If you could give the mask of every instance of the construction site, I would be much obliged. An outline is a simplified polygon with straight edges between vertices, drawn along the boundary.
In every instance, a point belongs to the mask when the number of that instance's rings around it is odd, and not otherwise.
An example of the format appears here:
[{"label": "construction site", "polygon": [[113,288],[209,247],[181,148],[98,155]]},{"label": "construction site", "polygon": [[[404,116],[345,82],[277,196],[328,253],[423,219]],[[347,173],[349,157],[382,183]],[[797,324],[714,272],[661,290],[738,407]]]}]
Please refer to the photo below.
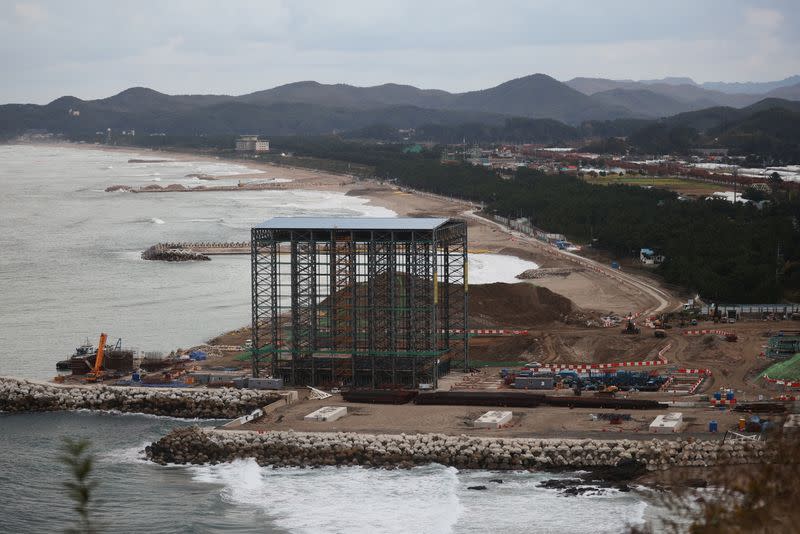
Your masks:
[{"label": "construction site", "polygon": [[[59,368],[72,373],[58,380],[152,387],[265,389],[297,392],[292,403],[280,403],[242,422],[240,427],[261,430],[483,433],[514,436],[577,437],[613,432],[624,438],[660,434],[721,438],[729,432],[754,440],[794,412],[795,391],[800,389],[800,332],[793,318],[794,309],[690,306],[637,276],[625,275],[591,260],[564,253],[549,243],[514,238],[516,250],[530,253],[541,268],[519,274],[517,283],[469,284],[469,228],[486,233],[486,222],[445,217],[354,218],[273,218],[252,228],[250,247],[252,324],[193,348],[168,354],[134,354],[101,338],[97,350],[87,343]],[[636,293],[638,309],[624,313],[599,309],[577,294],[580,305],[562,293],[569,277],[590,281],[604,291],[604,281]]]}]

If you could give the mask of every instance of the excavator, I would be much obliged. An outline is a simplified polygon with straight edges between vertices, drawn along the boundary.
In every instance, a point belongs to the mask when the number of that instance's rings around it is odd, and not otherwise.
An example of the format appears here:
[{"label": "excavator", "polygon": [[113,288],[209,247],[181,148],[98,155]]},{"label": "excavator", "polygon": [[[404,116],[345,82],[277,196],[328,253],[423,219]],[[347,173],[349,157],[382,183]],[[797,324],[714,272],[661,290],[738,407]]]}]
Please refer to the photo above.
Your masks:
[{"label": "excavator", "polygon": [[106,333],[101,333],[96,354],[94,366],[91,372],[86,375],[85,382],[94,383],[101,379],[102,379],[104,373],[102,367],[104,358],[107,335]]}]

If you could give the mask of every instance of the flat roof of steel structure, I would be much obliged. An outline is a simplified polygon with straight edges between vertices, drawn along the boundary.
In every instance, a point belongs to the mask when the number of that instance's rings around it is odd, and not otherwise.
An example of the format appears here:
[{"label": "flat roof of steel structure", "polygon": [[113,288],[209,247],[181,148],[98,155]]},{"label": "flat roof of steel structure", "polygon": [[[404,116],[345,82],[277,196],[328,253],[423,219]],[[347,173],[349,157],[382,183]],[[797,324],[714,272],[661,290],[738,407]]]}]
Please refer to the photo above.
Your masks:
[{"label": "flat roof of steel structure", "polygon": [[451,220],[447,218],[428,217],[424,218],[406,217],[274,217],[254,227],[261,229],[284,230],[395,230],[403,231],[416,230],[434,230]]}]

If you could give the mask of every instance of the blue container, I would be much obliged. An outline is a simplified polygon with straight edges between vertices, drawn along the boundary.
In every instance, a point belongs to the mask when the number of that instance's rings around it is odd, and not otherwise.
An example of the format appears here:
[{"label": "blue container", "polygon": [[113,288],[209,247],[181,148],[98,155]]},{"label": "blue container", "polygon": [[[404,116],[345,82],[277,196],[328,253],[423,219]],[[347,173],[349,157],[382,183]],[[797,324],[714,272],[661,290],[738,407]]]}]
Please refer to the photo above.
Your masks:
[{"label": "blue container", "polygon": [[715,391],[713,395],[715,400],[721,400],[722,396],[721,397],[721,392],[717,391],[716,393]]},{"label": "blue container", "polygon": [[140,373],[136,372],[135,371],[132,375],[132,381],[137,382],[141,381],[140,380]]},{"label": "blue container", "polygon": [[709,423],[709,432],[716,433],[718,430],[718,424],[716,420],[711,420]]},{"label": "blue container", "polygon": [[726,399],[729,400],[729,401],[734,399],[735,398],[734,391],[732,390],[728,390],[726,394]]}]

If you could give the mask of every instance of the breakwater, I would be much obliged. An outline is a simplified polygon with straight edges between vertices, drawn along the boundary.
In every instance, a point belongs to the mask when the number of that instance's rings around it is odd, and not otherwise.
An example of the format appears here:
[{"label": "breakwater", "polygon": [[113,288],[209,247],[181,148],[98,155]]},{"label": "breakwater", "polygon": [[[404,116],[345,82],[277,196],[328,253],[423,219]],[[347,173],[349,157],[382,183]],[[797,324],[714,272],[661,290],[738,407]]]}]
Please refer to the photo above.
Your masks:
[{"label": "breakwater", "polygon": [[212,389],[185,389],[118,387],[101,385],[85,386],[58,385],[11,378],[0,377],[0,412],[35,412],[88,409],[138,413],[185,418],[232,418],[241,416],[268,405],[282,398],[273,392],[226,388]]},{"label": "breakwater", "polygon": [[141,255],[142,259],[148,260],[171,261],[207,261],[211,259],[209,255],[247,255],[251,254],[250,242],[180,242],[178,243],[159,243],[148,248]]},{"label": "breakwater", "polygon": [[147,458],[157,463],[198,464],[228,462],[236,459],[253,458],[261,465],[308,467],[339,465],[358,465],[367,467],[404,468],[433,463],[464,469],[506,470],[567,468],[572,469],[602,468],[634,463],[652,471],[679,466],[710,466],[761,462],[765,453],[764,442],[728,442],[689,440],[629,440],[490,438],[436,434],[394,435],[373,435],[350,433],[304,433],[289,431],[256,432],[215,430],[190,427],[174,430],[146,448]]},{"label": "breakwater", "polygon": [[210,261],[211,258],[208,255],[180,248],[172,247],[166,244],[155,244],[141,253],[141,258],[146,260],[176,262],[191,261]]}]

